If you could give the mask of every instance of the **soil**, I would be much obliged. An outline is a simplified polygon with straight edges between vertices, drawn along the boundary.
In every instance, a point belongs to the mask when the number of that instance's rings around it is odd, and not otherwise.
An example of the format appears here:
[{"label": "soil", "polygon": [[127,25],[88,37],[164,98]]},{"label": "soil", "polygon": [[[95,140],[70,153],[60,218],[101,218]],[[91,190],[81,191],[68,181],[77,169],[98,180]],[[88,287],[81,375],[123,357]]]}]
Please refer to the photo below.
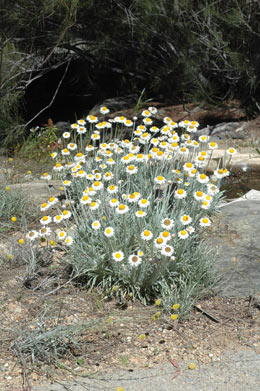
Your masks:
[{"label": "soil", "polygon": [[[132,370],[139,368],[151,367],[166,360],[195,360],[202,363],[210,363],[212,359],[216,359],[227,350],[242,346],[251,347],[260,353],[259,331],[260,327],[260,310],[252,305],[249,299],[210,297],[197,303],[188,319],[176,323],[163,316],[153,321],[153,315],[160,309],[154,305],[145,307],[138,303],[128,303],[121,309],[115,299],[106,301],[97,290],[90,292],[71,284],[53,294],[47,294],[56,286],[50,286],[46,289],[33,290],[25,288],[20,279],[25,273],[25,266],[5,266],[2,270],[0,278],[0,294],[1,322],[0,335],[1,345],[0,362],[1,376],[0,387],[9,384],[20,386],[26,374],[32,384],[40,384],[50,378],[71,380],[74,372],[81,375],[117,368]],[[38,361],[33,366],[30,355],[16,353],[11,347],[17,336],[29,330],[34,333],[40,318],[44,320],[46,331],[58,325],[72,325],[75,329],[81,325],[85,325],[75,338],[79,345],[75,347],[68,344],[64,354],[54,366],[54,361],[48,364]],[[44,279],[49,272],[50,266],[42,269],[40,279]],[[56,275],[60,274],[57,268]]]}]

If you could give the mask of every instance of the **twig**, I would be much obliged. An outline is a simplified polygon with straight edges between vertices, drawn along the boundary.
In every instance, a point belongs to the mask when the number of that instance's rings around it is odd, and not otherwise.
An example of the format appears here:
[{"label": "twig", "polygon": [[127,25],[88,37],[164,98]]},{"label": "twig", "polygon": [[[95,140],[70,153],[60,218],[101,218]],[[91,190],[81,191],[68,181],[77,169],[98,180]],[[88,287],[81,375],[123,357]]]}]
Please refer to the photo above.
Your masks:
[{"label": "twig", "polygon": [[173,378],[174,380],[181,372],[181,370],[179,365],[177,361],[176,360],[168,359],[169,362],[176,368],[177,368],[177,370],[174,375]]},{"label": "twig", "polygon": [[218,319],[214,317],[206,311],[202,309],[199,305],[194,305],[194,308],[198,310],[200,312],[207,316],[208,318],[217,323],[221,323],[219,319],[218,321]]},{"label": "twig", "polygon": [[23,387],[27,382],[27,389],[28,391],[32,391],[32,389],[28,376],[26,368],[26,364],[24,358],[22,354],[19,346],[17,342],[15,341],[14,345],[15,345],[17,349],[15,350],[18,352],[20,359],[20,363],[22,364],[23,372]]}]

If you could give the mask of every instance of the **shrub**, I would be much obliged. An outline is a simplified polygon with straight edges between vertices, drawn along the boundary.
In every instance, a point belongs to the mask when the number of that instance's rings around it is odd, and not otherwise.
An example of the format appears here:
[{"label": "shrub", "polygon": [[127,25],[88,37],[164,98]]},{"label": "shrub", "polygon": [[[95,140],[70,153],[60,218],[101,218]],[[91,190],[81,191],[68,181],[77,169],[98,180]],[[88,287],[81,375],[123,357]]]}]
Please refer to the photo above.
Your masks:
[{"label": "shrub", "polygon": [[[81,277],[88,288],[99,287],[106,296],[118,296],[120,301],[128,299],[139,300],[146,304],[161,296],[164,308],[169,309],[176,302],[185,302],[184,308],[189,309],[193,300],[212,289],[214,282],[214,257],[200,240],[201,232],[211,225],[210,216],[217,212],[217,207],[222,196],[219,187],[222,178],[230,174],[226,168],[218,168],[211,177],[206,171],[217,144],[209,141],[207,136],[200,136],[197,142],[194,137],[199,125],[196,121],[183,121],[177,124],[170,118],[164,118],[161,128],[152,126],[152,113],[156,114],[156,109],[152,107],[143,112],[140,125],[124,117],[116,118],[109,122],[98,122],[98,118],[90,116],[71,125],[71,132],[65,132],[62,139],[67,143],[60,155],[53,153],[52,157],[57,160],[52,172],[63,180],[65,204],[60,205],[54,196],[40,206],[45,215],[40,221],[50,235],[53,222],[57,228],[56,237],[58,244],[67,248],[67,261],[71,267],[73,276]],[[132,135],[131,139],[121,140],[114,137],[118,134],[126,128],[131,129]],[[45,213],[56,203],[58,214],[51,216]],[[230,157],[229,161],[225,158],[226,166],[236,151],[232,147],[226,152]],[[43,233],[34,231],[28,238],[35,239]],[[101,107],[101,113],[106,114],[109,110]],[[90,137],[92,144],[85,143]]]}]

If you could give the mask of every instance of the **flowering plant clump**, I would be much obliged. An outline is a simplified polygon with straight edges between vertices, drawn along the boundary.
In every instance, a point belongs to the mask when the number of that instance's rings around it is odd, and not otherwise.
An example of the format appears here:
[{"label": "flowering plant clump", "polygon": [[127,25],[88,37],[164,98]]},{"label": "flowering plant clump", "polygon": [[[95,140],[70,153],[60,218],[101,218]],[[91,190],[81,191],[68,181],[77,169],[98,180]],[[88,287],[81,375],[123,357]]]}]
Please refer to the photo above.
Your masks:
[{"label": "flowering plant clump", "polygon": [[[97,117],[91,115],[71,125],[71,130],[63,134],[63,146],[60,153],[54,152],[51,156],[54,160],[53,173],[42,173],[42,179],[49,180],[54,176],[61,179],[64,195],[62,205],[56,197],[51,197],[41,205],[42,216],[40,220],[40,231],[26,234],[29,240],[47,240],[55,233],[52,244],[66,249],[67,253],[66,261],[72,266],[74,275],[83,275],[88,287],[98,286],[108,295],[115,295],[121,298],[139,299],[146,304],[159,296],[170,310],[173,304],[185,301],[211,288],[214,277],[213,261],[200,239],[201,232],[211,225],[211,215],[216,212],[222,193],[219,189],[221,180],[229,174],[227,167],[218,167],[211,176],[207,169],[217,144],[209,140],[208,136],[201,136],[196,140],[196,134],[199,124],[195,121],[182,121],[178,123],[167,117],[162,120],[161,128],[153,125],[153,117],[156,113],[156,108],[152,107],[143,111],[138,124],[136,117],[131,121],[123,116],[106,121],[99,121]],[[228,159],[224,159],[228,165],[235,151],[230,149],[227,153]],[[120,140],[118,134],[128,133],[128,138]],[[100,111],[103,115],[108,113],[109,109],[102,107]]]}]

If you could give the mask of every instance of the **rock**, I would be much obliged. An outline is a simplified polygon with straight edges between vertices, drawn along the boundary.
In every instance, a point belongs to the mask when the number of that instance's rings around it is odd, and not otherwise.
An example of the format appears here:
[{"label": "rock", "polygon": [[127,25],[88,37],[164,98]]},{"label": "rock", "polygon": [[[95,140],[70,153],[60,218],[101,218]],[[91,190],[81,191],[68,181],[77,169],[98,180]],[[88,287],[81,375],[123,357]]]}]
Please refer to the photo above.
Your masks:
[{"label": "rock", "polygon": [[131,94],[122,97],[110,98],[105,100],[101,103],[97,105],[96,105],[90,110],[89,114],[97,116],[101,115],[99,109],[103,106],[107,107],[110,111],[111,112],[116,112],[131,107],[137,103],[138,99],[138,95],[136,94]]},{"label": "rock", "polygon": [[243,196],[245,198],[221,206],[221,215],[213,224],[212,229],[207,238],[207,243],[216,253],[216,265],[219,281],[218,285],[219,291],[222,296],[236,297],[245,297],[252,295],[260,289],[260,243],[259,239],[260,225],[260,192],[252,191]]},{"label": "rock", "polygon": [[[235,101],[228,102],[222,105],[222,107],[215,107],[207,105],[202,106],[194,104],[187,104],[171,106],[167,107],[163,107],[158,110],[158,115],[162,118],[166,116],[170,117],[176,122],[178,122],[186,119],[189,120],[195,120],[200,123],[201,127],[205,127],[208,125],[214,125],[219,123],[228,122],[240,121],[246,119],[246,114],[244,110],[240,108],[239,102],[234,100]],[[154,105],[150,102],[150,106]]]},{"label": "rock", "polygon": [[31,200],[38,204],[45,202],[51,196],[58,196],[60,193],[59,186],[60,188],[60,181],[52,180],[47,182],[44,181],[40,182],[35,182],[21,183],[10,185],[11,190],[14,189],[20,192],[21,192]]},{"label": "rock", "polygon": [[221,140],[226,138],[235,139],[243,139],[246,137],[245,130],[248,126],[249,124],[246,122],[230,122],[228,123],[220,123],[216,125],[211,126],[207,126],[207,127],[200,130],[196,133],[196,137],[200,136],[201,135],[209,135],[211,138],[211,140],[215,139],[216,140]]},{"label": "rock", "polygon": [[58,131],[61,136],[63,132],[70,131],[70,126],[72,125],[68,122],[59,121],[54,125],[58,130]]}]

